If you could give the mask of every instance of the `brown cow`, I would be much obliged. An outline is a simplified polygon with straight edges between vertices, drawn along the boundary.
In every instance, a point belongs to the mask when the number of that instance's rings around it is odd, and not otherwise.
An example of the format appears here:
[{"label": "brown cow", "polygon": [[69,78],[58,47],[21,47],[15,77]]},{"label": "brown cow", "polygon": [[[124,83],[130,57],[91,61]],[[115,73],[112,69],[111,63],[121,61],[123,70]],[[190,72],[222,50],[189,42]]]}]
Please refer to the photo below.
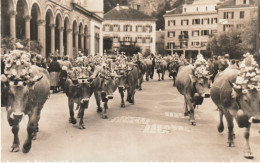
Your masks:
[{"label": "brown cow", "polygon": [[[197,105],[201,105],[203,101],[203,98],[207,98],[210,97],[209,90],[209,84],[210,84],[208,75],[206,76],[196,77],[194,74],[194,67],[189,65],[190,66],[184,66],[180,67],[176,80],[176,86],[179,92],[180,93],[184,96],[185,104],[184,103],[185,110],[184,114],[186,117],[189,113],[190,115],[190,121],[192,125],[196,125],[196,122],[194,116],[194,110],[196,106]],[[189,110],[188,112],[188,108],[189,106]]]},{"label": "brown cow", "polygon": [[13,131],[14,137],[13,144],[11,148],[11,152],[17,152],[21,149],[19,148],[20,143],[18,135],[19,127],[19,123],[22,119],[24,115],[28,115],[29,119],[27,127],[27,138],[23,146],[23,152],[26,153],[30,151],[33,139],[36,139],[36,134],[38,131],[38,125],[40,118],[40,114],[43,107],[45,103],[49,96],[50,86],[49,77],[49,73],[44,69],[37,66],[31,66],[31,79],[27,80],[23,80],[18,78],[14,79],[9,79],[2,75],[2,82],[6,87],[7,92],[5,92],[7,95],[6,101],[7,100],[6,106],[7,112],[7,117],[9,124],[12,128],[12,133]]},{"label": "brown cow", "polygon": [[245,90],[239,89],[234,89],[234,84],[230,84],[235,82],[237,77],[241,72],[235,69],[230,69],[228,68],[222,72],[218,73],[212,86],[210,93],[211,93],[211,97],[213,101],[217,106],[219,110],[220,120],[218,127],[218,132],[223,132],[224,128],[223,121],[223,115],[225,115],[227,121],[228,131],[228,147],[234,145],[233,118],[236,118],[237,123],[240,128],[245,127],[246,129],[244,136],[246,140],[246,146],[244,152],[244,158],[254,158],[250,148],[249,141],[250,131],[250,127],[252,122],[260,122],[260,88],[258,85],[258,89],[248,89],[250,90],[244,89]]}]

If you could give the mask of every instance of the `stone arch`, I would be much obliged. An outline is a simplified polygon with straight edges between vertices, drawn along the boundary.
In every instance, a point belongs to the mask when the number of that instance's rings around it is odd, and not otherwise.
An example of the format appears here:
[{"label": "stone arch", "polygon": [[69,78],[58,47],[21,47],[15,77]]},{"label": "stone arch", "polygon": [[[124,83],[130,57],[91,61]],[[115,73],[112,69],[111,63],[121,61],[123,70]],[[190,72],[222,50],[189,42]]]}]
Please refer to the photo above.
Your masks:
[{"label": "stone arch", "polygon": [[58,12],[56,12],[55,19],[55,50],[57,54],[61,54],[63,51],[63,44],[60,43],[63,42],[63,37],[62,39],[63,33],[63,23],[64,25],[61,14]]},{"label": "stone arch", "polygon": [[42,16],[41,9],[38,3],[34,2],[31,7],[31,13],[30,28],[30,39],[33,40],[39,40],[39,39],[38,23],[39,19],[40,21]]},{"label": "stone arch", "polygon": [[70,50],[69,43],[70,40],[67,38],[69,38],[68,35],[71,29],[70,28],[70,21],[68,16],[65,16],[64,19],[64,23],[63,27],[64,25],[63,39],[64,51],[64,55],[67,55]]},{"label": "stone arch", "polygon": [[54,41],[55,34],[54,31],[55,24],[54,23],[54,18],[53,9],[49,6],[47,6],[45,14],[45,39],[46,43],[45,41],[46,52],[45,50],[46,54],[46,58],[49,58],[50,54],[54,52],[55,45],[54,44],[55,39]]},{"label": "stone arch", "polygon": [[83,33],[84,35],[83,26],[82,22],[80,22],[78,32],[79,33],[78,40],[78,49],[80,49],[81,51],[85,50],[82,48],[84,47],[83,44],[84,41],[83,38],[84,40]]},{"label": "stone arch", "polygon": [[89,30],[87,25],[85,25],[84,28],[84,54],[87,55],[88,55],[89,51],[89,44],[88,46],[89,42],[88,38],[89,32],[88,30]]},{"label": "stone arch", "polygon": [[[8,37],[13,36],[11,37],[15,38],[15,18],[15,6],[13,0],[1,0],[1,36],[3,37],[7,36]],[[12,29],[14,30],[11,30]]]},{"label": "stone arch", "polygon": [[29,31],[30,25],[30,16],[29,7],[26,0],[18,0],[16,6],[16,12],[17,12],[15,20],[16,24],[16,38],[21,39],[29,39],[30,37],[30,29]]},{"label": "stone arch", "polygon": [[79,49],[78,48],[78,43],[77,45],[78,41],[77,38],[78,40],[78,33],[77,20],[74,19],[73,23],[72,24],[73,39],[73,48]]}]

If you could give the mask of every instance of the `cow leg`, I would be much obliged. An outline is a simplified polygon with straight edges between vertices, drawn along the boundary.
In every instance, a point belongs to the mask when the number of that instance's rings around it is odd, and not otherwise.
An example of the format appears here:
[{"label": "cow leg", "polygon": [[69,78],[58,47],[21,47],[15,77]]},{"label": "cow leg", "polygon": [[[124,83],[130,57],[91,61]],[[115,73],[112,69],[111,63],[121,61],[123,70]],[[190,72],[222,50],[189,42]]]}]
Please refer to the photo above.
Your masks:
[{"label": "cow leg", "polygon": [[37,132],[39,132],[39,128],[38,125],[39,127],[40,114],[43,107],[43,105],[41,106],[39,106],[37,111],[36,120],[36,125],[32,134],[32,140],[36,140],[37,136]]},{"label": "cow leg", "polygon": [[165,71],[163,71],[162,74],[162,80],[164,80]]},{"label": "cow leg", "polygon": [[74,107],[74,103],[73,100],[69,99],[68,102],[70,115],[69,122],[73,124],[76,124],[77,122],[77,121],[74,117],[74,109],[73,111]]},{"label": "cow leg", "polygon": [[123,89],[119,89],[119,92],[121,96],[121,107],[125,108],[123,107],[125,107],[124,98],[124,93]]},{"label": "cow leg", "polygon": [[135,90],[133,90],[133,93],[132,91],[131,96],[132,104],[135,104],[135,98],[134,100]]},{"label": "cow leg", "polygon": [[13,145],[11,147],[10,152],[18,152],[20,149],[19,145],[20,145],[19,137],[18,136],[19,128],[19,124],[15,125],[13,125],[12,128],[12,132],[14,136]]},{"label": "cow leg", "polygon": [[143,75],[141,75],[139,82],[140,82],[139,85],[139,90],[142,90],[142,85],[143,79]]},{"label": "cow leg", "polygon": [[146,81],[149,81],[149,76],[150,72],[146,72]]},{"label": "cow leg", "polygon": [[224,131],[223,117],[223,110],[221,109],[219,109],[219,113],[220,121],[218,127],[218,132],[221,133]]},{"label": "cow leg", "polygon": [[85,108],[80,107],[79,114],[80,112],[80,120],[79,125],[79,129],[85,129],[84,122],[83,121]]},{"label": "cow leg", "polygon": [[186,97],[185,95],[185,102],[186,100],[188,107],[189,105],[190,111],[189,109],[190,117],[190,121],[191,125],[195,126],[196,124],[195,118],[194,115],[194,106],[191,101],[191,97],[189,96]]},{"label": "cow leg", "polygon": [[104,110],[102,118],[104,119],[108,119],[108,111],[107,113],[108,107],[108,101],[107,99],[104,103]]},{"label": "cow leg", "polygon": [[188,116],[190,113],[188,109],[188,107],[185,96],[184,97],[184,116]]},{"label": "cow leg", "polygon": [[228,146],[230,147],[234,146],[234,142],[233,140],[235,136],[234,132],[233,131],[234,126],[233,119],[232,115],[228,112],[225,112],[224,114],[226,118],[227,122],[228,130]]},{"label": "cow leg", "polygon": [[250,134],[250,130],[251,124],[249,124],[249,125],[246,129],[245,134],[244,132],[244,137],[246,140],[246,148],[244,152],[244,157],[248,159],[253,159],[254,157],[252,152],[251,151],[249,141]]},{"label": "cow leg", "polygon": [[33,135],[33,133],[36,127],[37,121],[37,109],[35,108],[33,108],[33,112],[30,114],[29,115],[29,121],[27,127],[27,137],[25,142],[23,146],[23,151],[24,153],[28,153],[30,151],[32,143]]},{"label": "cow leg", "polygon": [[159,77],[158,81],[162,80],[160,78],[160,73],[158,73],[158,79]]},{"label": "cow leg", "polygon": [[94,94],[96,101],[97,107],[97,111],[98,113],[102,113],[103,110],[101,106],[101,102],[99,101],[101,101],[101,97],[99,93],[100,92],[94,92]]}]

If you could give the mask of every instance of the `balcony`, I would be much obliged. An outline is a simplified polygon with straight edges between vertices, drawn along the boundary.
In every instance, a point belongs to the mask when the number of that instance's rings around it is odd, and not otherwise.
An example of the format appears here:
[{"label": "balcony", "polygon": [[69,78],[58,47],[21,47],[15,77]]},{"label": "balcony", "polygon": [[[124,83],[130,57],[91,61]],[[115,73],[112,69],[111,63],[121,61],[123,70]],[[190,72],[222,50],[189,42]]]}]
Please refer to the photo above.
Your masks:
[{"label": "balcony", "polygon": [[179,40],[182,41],[188,41],[189,37],[188,35],[179,35]]}]

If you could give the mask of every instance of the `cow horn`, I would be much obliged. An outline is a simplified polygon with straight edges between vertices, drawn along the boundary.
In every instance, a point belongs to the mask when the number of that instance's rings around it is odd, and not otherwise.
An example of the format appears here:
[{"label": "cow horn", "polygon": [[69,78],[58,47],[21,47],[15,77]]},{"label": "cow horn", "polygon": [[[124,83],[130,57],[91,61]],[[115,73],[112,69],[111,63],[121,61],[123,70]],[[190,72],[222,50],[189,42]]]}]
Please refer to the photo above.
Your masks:
[{"label": "cow horn", "polygon": [[33,79],[34,82],[36,82],[40,81],[43,77],[43,74],[41,77],[35,76]]}]

